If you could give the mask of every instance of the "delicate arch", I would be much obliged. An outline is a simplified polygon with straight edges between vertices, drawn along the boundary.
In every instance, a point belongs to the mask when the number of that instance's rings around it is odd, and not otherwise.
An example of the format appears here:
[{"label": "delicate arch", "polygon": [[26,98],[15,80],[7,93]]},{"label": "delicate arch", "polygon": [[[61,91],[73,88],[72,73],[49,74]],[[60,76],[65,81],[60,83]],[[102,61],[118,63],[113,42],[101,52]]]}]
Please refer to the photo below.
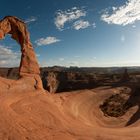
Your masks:
[{"label": "delicate arch", "polygon": [[30,36],[26,26],[25,23],[16,17],[12,16],[7,16],[2,20],[0,20],[0,39],[3,39],[6,34],[10,34],[12,35],[11,37],[17,41],[20,45],[21,47],[21,51],[22,55],[21,56],[21,60],[19,70],[19,74],[20,76],[24,76],[30,74],[40,74],[39,66],[33,49],[32,45],[30,41]]}]

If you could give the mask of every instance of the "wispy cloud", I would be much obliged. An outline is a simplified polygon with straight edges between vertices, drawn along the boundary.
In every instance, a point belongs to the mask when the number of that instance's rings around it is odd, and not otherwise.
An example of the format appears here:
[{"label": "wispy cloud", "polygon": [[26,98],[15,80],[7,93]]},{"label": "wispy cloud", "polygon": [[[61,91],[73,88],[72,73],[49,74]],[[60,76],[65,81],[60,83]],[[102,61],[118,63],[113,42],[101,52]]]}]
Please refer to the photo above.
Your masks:
[{"label": "wispy cloud", "polygon": [[121,37],[121,42],[125,42],[125,36],[123,34]]},{"label": "wispy cloud", "polygon": [[66,59],[62,58],[59,58],[59,61],[64,61]]},{"label": "wispy cloud", "polygon": [[33,16],[29,18],[24,21],[25,23],[29,24],[29,23],[37,21],[37,17],[33,17]]},{"label": "wispy cloud", "polygon": [[11,48],[6,46],[0,45],[0,67],[9,67],[18,66],[20,61],[20,55],[22,54],[12,51],[14,50],[9,49]]},{"label": "wispy cloud", "polygon": [[125,25],[136,23],[134,22],[140,20],[140,0],[128,0],[125,4],[125,5],[118,7],[112,7],[112,12],[110,15],[109,10],[107,12],[107,9],[103,15],[102,13],[101,19],[109,24],[114,24],[126,26]]},{"label": "wispy cloud", "polygon": [[81,58],[80,57],[79,55],[77,55],[73,57],[77,58]]},{"label": "wispy cloud", "polygon": [[90,26],[91,26],[89,22],[87,21],[81,20],[77,20],[79,21],[74,22],[73,27],[76,31],[77,30],[88,28]]},{"label": "wispy cloud", "polygon": [[40,57],[40,54],[36,54],[37,57]]},{"label": "wispy cloud", "polygon": [[93,28],[96,28],[96,24],[94,22],[92,25]]},{"label": "wispy cloud", "polygon": [[35,41],[35,42],[38,46],[42,46],[52,44],[58,42],[60,42],[60,40],[55,37],[53,37],[49,36],[51,37],[41,38]]},{"label": "wispy cloud", "polygon": [[64,28],[65,23],[73,21],[79,19],[81,17],[87,16],[86,15],[86,11],[82,8],[73,7],[73,8],[66,10],[67,11],[58,10],[56,14],[55,20],[55,24],[57,28],[57,29],[61,30],[65,29]]},{"label": "wispy cloud", "polygon": [[79,62],[77,61],[71,61],[70,63],[69,61],[69,66],[79,66]]},{"label": "wispy cloud", "polygon": [[136,28],[136,25],[132,25],[132,28]]}]

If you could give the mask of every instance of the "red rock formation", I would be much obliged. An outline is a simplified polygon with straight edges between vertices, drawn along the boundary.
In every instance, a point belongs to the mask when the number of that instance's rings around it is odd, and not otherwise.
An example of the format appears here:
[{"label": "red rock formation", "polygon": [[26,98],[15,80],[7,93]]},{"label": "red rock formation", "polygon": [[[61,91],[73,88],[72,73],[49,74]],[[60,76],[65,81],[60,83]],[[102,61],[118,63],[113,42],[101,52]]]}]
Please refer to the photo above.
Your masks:
[{"label": "red rock formation", "polygon": [[51,72],[49,72],[47,78],[46,78],[47,80],[47,84],[49,88],[49,92],[51,93],[55,93],[57,90],[59,83],[59,81],[57,79],[57,73]]},{"label": "red rock formation", "polygon": [[21,60],[20,64],[19,71],[20,78],[24,78],[24,79],[28,77],[29,79],[32,78],[33,78],[36,84],[35,83],[37,89],[40,88],[38,89],[42,88],[42,83],[39,75],[40,73],[39,66],[33,49],[32,45],[30,41],[30,36],[28,31],[27,30],[25,23],[16,17],[11,16],[7,16],[2,20],[0,22],[0,39],[3,39],[6,34],[11,34],[11,37],[17,41],[20,45],[21,47],[21,51],[22,55],[21,56]]}]

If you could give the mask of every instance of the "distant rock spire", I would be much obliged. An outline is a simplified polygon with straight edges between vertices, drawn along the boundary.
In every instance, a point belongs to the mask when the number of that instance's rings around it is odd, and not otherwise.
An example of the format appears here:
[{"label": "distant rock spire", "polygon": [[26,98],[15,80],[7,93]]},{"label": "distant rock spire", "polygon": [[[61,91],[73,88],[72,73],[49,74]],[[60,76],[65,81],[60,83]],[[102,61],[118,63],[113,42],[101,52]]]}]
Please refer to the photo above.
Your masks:
[{"label": "distant rock spire", "polygon": [[126,69],[125,67],[124,72],[122,76],[121,81],[124,82],[131,80],[130,79],[127,68]]}]

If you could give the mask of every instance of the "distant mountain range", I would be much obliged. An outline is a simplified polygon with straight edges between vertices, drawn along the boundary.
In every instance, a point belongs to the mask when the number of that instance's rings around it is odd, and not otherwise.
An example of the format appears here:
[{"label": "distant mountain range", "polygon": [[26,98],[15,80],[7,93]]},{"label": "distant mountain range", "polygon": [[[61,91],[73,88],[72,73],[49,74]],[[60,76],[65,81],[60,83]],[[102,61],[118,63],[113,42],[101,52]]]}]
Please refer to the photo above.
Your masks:
[{"label": "distant mountain range", "polygon": [[[119,74],[124,73],[124,70],[127,69],[128,73],[140,73],[140,66],[126,67],[66,67],[58,66],[55,66],[51,67],[42,67],[40,68],[41,72],[41,76],[42,76],[44,72],[69,72],[67,73],[72,72],[86,73],[103,74]],[[8,78],[15,79],[18,77],[18,68],[16,67],[12,68],[0,68],[0,76]]]}]

